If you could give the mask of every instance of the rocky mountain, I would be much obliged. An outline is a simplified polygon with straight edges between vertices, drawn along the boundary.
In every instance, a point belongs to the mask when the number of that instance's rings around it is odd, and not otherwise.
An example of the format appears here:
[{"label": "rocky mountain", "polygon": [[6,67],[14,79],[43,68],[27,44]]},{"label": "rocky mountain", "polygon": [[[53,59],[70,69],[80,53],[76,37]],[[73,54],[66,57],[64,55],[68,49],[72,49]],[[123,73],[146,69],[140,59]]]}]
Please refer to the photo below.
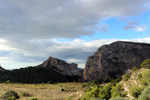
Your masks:
[{"label": "rocky mountain", "polygon": [[[37,66],[32,66],[24,68],[17,69],[11,70],[5,70],[0,72],[0,82],[4,82],[8,80],[15,83],[43,83],[41,82],[47,83],[64,82],[82,81],[81,80],[81,69],[80,71],[77,67],[77,64],[73,63],[69,64],[68,63],[64,61],[53,57],[49,57],[48,59],[41,64]],[[3,70],[2,66],[1,68],[0,66],[0,70]]]},{"label": "rocky mountain", "polygon": [[0,64],[0,71],[4,71],[5,70]]},{"label": "rocky mountain", "polygon": [[50,68],[59,73],[63,75],[76,76],[81,76],[81,73],[77,66],[78,65],[74,63],[68,64],[68,63],[64,61],[53,57],[49,57],[42,65],[42,67],[46,68]]},{"label": "rocky mountain", "polygon": [[150,44],[140,43],[128,42],[118,41],[108,45],[104,45],[97,50],[94,54],[93,56],[89,56],[87,59],[84,71],[84,76],[83,74],[84,79],[88,81],[93,81],[91,80],[100,78],[104,80],[104,81],[108,79],[120,77],[122,75],[126,73],[129,73],[135,65],[138,69],[139,68],[141,63],[146,59],[150,58]]}]

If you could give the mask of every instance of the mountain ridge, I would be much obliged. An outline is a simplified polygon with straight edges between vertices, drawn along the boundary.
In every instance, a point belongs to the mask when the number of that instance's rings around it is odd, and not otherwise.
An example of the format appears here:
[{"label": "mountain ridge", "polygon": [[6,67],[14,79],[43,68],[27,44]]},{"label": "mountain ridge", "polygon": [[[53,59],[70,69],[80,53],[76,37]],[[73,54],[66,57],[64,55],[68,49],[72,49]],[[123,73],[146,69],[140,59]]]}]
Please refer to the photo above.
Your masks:
[{"label": "mountain ridge", "polygon": [[93,55],[88,57],[86,63],[84,71],[84,76],[83,76],[85,80],[90,81],[95,80],[93,79],[101,78],[106,81],[108,79],[120,77],[122,77],[120,76],[126,73],[129,73],[134,66],[137,66],[135,67],[139,68],[140,63],[146,59],[150,58],[150,44],[144,43],[127,42],[123,41],[116,41],[118,42],[114,42],[108,45],[104,45],[97,49],[97,50]]}]

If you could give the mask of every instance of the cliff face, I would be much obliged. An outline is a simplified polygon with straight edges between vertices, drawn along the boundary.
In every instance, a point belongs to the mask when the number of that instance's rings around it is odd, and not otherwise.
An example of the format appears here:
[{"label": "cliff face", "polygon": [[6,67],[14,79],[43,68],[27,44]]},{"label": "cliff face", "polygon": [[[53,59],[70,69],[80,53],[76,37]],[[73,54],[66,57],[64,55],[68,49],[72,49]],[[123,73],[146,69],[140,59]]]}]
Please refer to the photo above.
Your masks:
[{"label": "cliff face", "polygon": [[78,65],[74,63],[68,64],[68,63],[64,61],[53,57],[49,57],[42,65],[42,67],[50,68],[59,73],[63,75],[76,76],[81,76],[81,72],[78,70],[77,66]]},{"label": "cliff face", "polygon": [[146,59],[150,58],[150,44],[139,43],[127,42],[117,41],[119,42],[115,42],[109,45],[105,45],[101,47],[95,52],[93,56],[89,56],[87,59],[84,71],[84,76],[83,74],[84,79],[88,81],[92,81],[94,79],[100,78],[104,80],[106,80],[112,78],[116,78],[126,73],[129,73],[132,69],[135,66],[139,68],[141,63]]}]

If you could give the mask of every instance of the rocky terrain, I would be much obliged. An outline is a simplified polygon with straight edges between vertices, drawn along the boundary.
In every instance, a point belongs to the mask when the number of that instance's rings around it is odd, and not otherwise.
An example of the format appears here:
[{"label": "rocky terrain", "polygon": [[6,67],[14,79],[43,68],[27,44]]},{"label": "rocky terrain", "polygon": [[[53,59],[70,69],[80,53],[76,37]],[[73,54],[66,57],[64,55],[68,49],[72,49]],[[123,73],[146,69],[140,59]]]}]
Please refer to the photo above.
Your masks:
[{"label": "rocky terrain", "polygon": [[49,57],[42,65],[42,67],[46,68],[50,68],[59,73],[63,75],[76,76],[81,76],[81,73],[77,66],[78,65],[74,63],[68,64],[68,63],[64,61],[53,57]]},{"label": "rocky terrain", "polygon": [[122,75],[126,73],[129,73],[134,66],[135,66],[138,68],[139,68],[141,63],[146,59],[150,58],[150,44],[141,43],[125,42],[121,41],[117,41],[109,45],[105,45],[101,47],[95,52],[93,56],[89,56],[87,59],[84,71],[84,76],[83,74],[84,79],[88,81],[93,81],[91,80],[100,78],[104,80],[120,77]]}]

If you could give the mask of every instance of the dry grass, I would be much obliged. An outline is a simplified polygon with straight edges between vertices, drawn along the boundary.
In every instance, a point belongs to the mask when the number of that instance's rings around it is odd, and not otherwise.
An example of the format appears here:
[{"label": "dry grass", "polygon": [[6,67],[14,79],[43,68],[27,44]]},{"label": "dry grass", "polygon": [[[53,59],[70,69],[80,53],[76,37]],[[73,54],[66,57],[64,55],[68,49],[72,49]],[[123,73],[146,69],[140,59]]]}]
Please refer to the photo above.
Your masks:
[{"label": "dry grass", "polygon": [[[37,100],[63,100],[67,98],[72,98],[73,100],[77,100],[84,94],[82,86],[84,84],[80,83],[59,83],[57,84],[0,84],[0,96],[2,96],[5,92],[9,90],[13,90],[17,92],[19,94],[20,98],[19,100],[30,100],[28,99],[35,97],[39,99]],[[33,96],[31,97],[25,97],[21,96],[21,92],[28,92]],[[61,90],[64,89],[64,91]]]}]

